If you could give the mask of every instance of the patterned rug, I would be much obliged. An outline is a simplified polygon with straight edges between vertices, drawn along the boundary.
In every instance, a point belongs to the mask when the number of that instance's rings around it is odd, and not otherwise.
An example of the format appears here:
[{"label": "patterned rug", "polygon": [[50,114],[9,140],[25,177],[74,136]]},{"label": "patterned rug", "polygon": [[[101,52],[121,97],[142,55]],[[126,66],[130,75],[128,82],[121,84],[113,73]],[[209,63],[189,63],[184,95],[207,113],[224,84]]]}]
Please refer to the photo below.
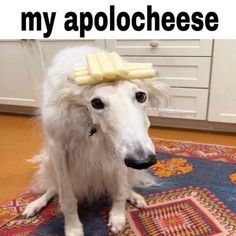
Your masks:
[{"label": "patterned rug", "polygon": [[[217,145],[207,145],[205,144],[162,139],[154,139],[158,160],[157,164],[150,168],[151,174],[155,176],[158,186],[144,189],[137,189],[138,192],[145,196],[148,206],[145,210],[140,210],[127,203],[126,210],[127,222],[122,232],[115,235],[118,236],[204,236],[236,236],[236,147],[232,147]],[[22,218],[20,214],[28,203],[41,195],[30,192],[26,192],[9,202],[0,206],[0,236],[24,236],[28,235],[39,236],[50,236],[55,235],[60,236],[64,235],[63,228],[64,221],[63,216],[58,209],[58,204],[57,199],[53,199],[48,206],[32,218],[26,219]],[[100,201],[96,202],[91,205],[84,203],[79,206],[79,214],[85,230],[85,235],[92,236],[104,236],[113,235],[107,226],[108,218],[108,212],[112,203],[108,198],[104,197]]]}]

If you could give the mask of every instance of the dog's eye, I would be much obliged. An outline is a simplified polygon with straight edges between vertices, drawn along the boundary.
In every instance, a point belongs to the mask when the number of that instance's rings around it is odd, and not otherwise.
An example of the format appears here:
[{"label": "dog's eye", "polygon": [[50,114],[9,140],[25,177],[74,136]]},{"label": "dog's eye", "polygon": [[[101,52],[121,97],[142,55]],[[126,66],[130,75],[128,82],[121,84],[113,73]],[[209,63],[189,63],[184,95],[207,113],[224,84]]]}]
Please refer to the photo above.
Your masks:
[{"label": "dog's eye", "polygon": [[135,94],[136,100],[140,103],[144,103],[145,102],[147,97],[145,93],[143,92],[138,92]]},{"label": "dog's eye", "polygon": [[91,103],[92,107],[96,109],[104,109],[104,103],[98,98],[96,98],[92,100]]}]

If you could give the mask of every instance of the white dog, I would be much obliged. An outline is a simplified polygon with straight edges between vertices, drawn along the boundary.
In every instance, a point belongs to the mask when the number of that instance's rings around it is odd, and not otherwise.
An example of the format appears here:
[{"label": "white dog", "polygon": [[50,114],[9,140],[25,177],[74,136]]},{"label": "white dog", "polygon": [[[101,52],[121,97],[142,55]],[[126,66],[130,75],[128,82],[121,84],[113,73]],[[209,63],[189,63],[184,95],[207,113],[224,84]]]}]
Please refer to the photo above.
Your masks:
[{"label": "white dog", "polygon": [[41,162],[37,175],[39,188],[46,192],[40,198],[28,205],[23,213],[24,216],[29,217],[41,210],[53,196],[58,195],[60,206],[65,218],[65,235],[70,236],[77,236],[84,235],[83,228],[77,213],[77,201],[86,198],[91,201],[103,194],[108,194],[112,199],[113,204],[109,216],[109,225],[113,233],[121,230],[125,223],[125,204],[127,199],[141,209],[146,206],[144,198],[131,189],[135,186],[140,185],[147,186],[153,183],[152,179],[142,170],[154,164],[156,160],[154,145],[148,135],[149,121],[147,115],[147,106],[157,107],[161,97],[166,96],[169,88],[155,79],[133,80],[124,80],[111,83],[104,83],[94,86],[77,86],[74,80],[73,68],[86,65],[86,53],[100,51],[96,48],[82,47],[80,48],[69,48],[60,52],[55,58],[44,85],[42,105],[41,109],[43,126],[46,139],[44,149],[35,159]]}]

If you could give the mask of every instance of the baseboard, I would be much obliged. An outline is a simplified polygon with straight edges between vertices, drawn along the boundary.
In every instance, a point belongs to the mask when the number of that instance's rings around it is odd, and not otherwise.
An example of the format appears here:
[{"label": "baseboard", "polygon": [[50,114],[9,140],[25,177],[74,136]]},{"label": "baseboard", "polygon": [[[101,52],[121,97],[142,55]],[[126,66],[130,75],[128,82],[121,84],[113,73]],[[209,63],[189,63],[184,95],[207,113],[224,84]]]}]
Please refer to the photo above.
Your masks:
[{"label": "baseboard", "polygon": [[170,118],[150,117],[151,124],[154,128],[155,126],[168,127],[180,128],[189,129],[203,130],[212,131],[216,131],[225,132],[236,133],[236,124],[226,123],[217,122],[213,122],[197,120],[180,119],[174,118]]},{"label": "baseboard", "polygon": [[6,105],[0,104],[0,112],[5,113],[22,114],[27,115],[31,115],[38,116],[39,113],[38,108],[34,107],[19,106],[11,105]]}]

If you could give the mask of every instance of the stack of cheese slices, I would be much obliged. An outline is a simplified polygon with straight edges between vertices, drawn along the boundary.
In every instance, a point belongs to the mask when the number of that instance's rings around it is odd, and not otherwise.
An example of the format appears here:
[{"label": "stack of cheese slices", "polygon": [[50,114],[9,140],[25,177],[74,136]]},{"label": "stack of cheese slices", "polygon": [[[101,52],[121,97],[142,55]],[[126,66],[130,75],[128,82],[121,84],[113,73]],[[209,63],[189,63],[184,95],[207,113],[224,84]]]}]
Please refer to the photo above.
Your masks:
[{"label": "stack of cheese slices", "polygon": [[119,55],[115,52],[108,53],[104,52],[97,53],[91,53],[87,54],[87,67],[75,68],[74,72],[76,83],[79,85],[91,85],[100,83],[105,82],[110,82],[124,79],[128,80],[133,79],[138,79],[151,78],[156,76],[156,72],[153,67],[152,63],[125,63]]}]

